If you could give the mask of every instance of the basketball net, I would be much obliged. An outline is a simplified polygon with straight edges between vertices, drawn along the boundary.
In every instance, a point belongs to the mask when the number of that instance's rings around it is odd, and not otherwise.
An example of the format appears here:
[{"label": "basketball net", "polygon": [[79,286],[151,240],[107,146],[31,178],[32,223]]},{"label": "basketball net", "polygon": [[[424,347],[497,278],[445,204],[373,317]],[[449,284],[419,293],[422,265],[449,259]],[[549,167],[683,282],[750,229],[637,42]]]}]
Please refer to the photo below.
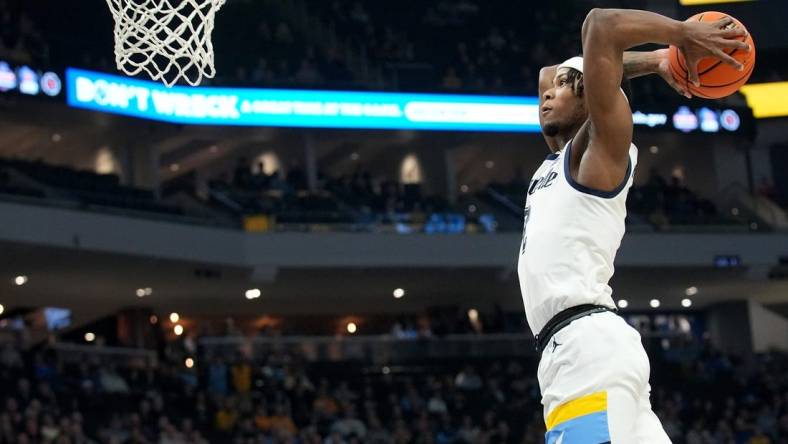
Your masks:
[{"label": "basketball net", "polygon": [[181,79],[193,86],[199,85],[203,77],[213,78],[215,74],[213,46],[211,40],[215,15],[226,0],[106,0],[114,18],[115,57],[117,68],[132,77],[144,70],[152,79],[160,81],[169,87]]}]

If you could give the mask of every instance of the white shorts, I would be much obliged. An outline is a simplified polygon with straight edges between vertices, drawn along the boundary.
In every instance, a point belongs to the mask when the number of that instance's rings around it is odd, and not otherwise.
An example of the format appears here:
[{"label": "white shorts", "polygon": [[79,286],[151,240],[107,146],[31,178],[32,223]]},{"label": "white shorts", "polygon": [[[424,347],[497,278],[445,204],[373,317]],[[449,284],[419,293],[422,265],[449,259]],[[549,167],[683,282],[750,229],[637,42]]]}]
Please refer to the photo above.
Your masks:
[{"label": "white shorts", "polygon": [[552,337],[543,352],[539,363],[538,374],[547,429],[546,444],[588,444],[671,443],[657,417],[651,409],[649,380],[650,368],[648,357],[642,345],[640,334],[621,317],[611,312],[600,312],[575,320]]}]

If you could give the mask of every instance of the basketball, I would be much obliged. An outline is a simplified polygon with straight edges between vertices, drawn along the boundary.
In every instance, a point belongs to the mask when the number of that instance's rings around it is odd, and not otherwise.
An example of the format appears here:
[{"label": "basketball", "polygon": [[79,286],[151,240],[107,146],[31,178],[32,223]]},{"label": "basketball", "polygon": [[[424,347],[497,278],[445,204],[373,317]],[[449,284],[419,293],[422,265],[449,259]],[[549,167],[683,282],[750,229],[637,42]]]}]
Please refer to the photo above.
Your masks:
[{"label": "basketball", "polygon": [[[678,48],[670,45],[669,54],[671,73],[676,81],[686,85],[689,91],[695,96],[712,99],[723,98],[736,92],[746,83],[753,71],[755,65],[756,51],[752,36],[748,32],[746,36],[740,37],[740,41],[745,41],[750,47],[750,51],[729,48],[726,52],[745,66],[742,72],[715,57],[707,57],[700,60],[698,64],[698,71],[700,86],[696,86],[689,81],[686,63],[684,56]],[[708,11],[691,16],[687,21],[695,21],[714,22],[729,16],[734,22],[732,26],[741,28],[746,30],[745,26],[735,18],[723,13],[714,11]]]}]

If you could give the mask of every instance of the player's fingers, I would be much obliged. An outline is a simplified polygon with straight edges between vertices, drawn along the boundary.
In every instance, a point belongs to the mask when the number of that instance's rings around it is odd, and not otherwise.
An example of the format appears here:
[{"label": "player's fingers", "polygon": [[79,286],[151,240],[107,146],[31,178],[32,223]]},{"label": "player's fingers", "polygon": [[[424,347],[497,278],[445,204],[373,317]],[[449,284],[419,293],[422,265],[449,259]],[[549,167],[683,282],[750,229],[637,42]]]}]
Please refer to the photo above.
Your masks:
[{"label": "player's fingers", "polygon": [[672,75],[668,75],[663,77],[666,81],[670,87],[671,87],[681,95],[688,98],[692,97],[688,90],[682,86],[682,84],[675,79]]},{"label": "player's fingers", "polygon": [[670,81],[669,83],[678,93],[687,98],[690,99],[692,98],[692,94],[690,94],[689,89],[688,89],[683,85],[675,80],[672,75],[671,77],[670,75]]},{"label": "player's fingers", "polygon": [[723,40],[723,47],[728,48],[739,49],[747,51],[751,50],[750,49],[749,44],[745,42],[737,40]]},{"label": "player's fingers", "polygon": [[667,84],[681,95],[688,98],[691,98],[691,95],[687,89],[686,82],[680,82],[669,72],[663,71],[659,73],[660,76]]},{"label": "player's fingers", "polygon": [[740,71],[745,67],[737,60],[720,49],[716,49],[714,52],[715,56],[717,57],[725,63],[735,68]]},{"label": "player's fingers", "polygon": [[693,60],[687,59],[688,77],[689,81],[693,83],[696,86],[700,86],[698,72],[697,68],[698,60],[694,59]]},{"label": "player's fingers", "polygon": [[728,16],[726,16],[714,22],[714,26],[720,29],[730,25],[730,24],[734,23],[732,18]]},{"label": "player's fingers", "polygon": [[723,38],[734,38],[743,37],[747,35],[747,33],[744,29],[740,28],[736,27],[738,28],[734,28],[726,29],[721,31],[720,34]]}]

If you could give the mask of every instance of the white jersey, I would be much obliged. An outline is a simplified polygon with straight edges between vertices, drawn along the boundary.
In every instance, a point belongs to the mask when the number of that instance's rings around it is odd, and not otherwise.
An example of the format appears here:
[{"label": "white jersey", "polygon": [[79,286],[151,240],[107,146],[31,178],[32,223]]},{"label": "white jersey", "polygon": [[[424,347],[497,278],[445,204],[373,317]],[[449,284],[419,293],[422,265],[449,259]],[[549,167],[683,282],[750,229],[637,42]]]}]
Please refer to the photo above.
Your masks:
[{"label": "white jersey", "polygon": [[610,192],[603,192],[587,188],[572,179],[569,168],[571,141],[561,152],[549,155],[536,172],[530,182],[526,201],[524,231],[520,249],[518,272],[527,321],[534,335],[538,334],[549,320],[564,309],[583,304],[595,304],[615,308],[609,281],[614,272],[614,260],[625,231],[626,201],[637,160],[637,148],[631,144],[629,152],[630,161],[626,177],[618,188]]}]

